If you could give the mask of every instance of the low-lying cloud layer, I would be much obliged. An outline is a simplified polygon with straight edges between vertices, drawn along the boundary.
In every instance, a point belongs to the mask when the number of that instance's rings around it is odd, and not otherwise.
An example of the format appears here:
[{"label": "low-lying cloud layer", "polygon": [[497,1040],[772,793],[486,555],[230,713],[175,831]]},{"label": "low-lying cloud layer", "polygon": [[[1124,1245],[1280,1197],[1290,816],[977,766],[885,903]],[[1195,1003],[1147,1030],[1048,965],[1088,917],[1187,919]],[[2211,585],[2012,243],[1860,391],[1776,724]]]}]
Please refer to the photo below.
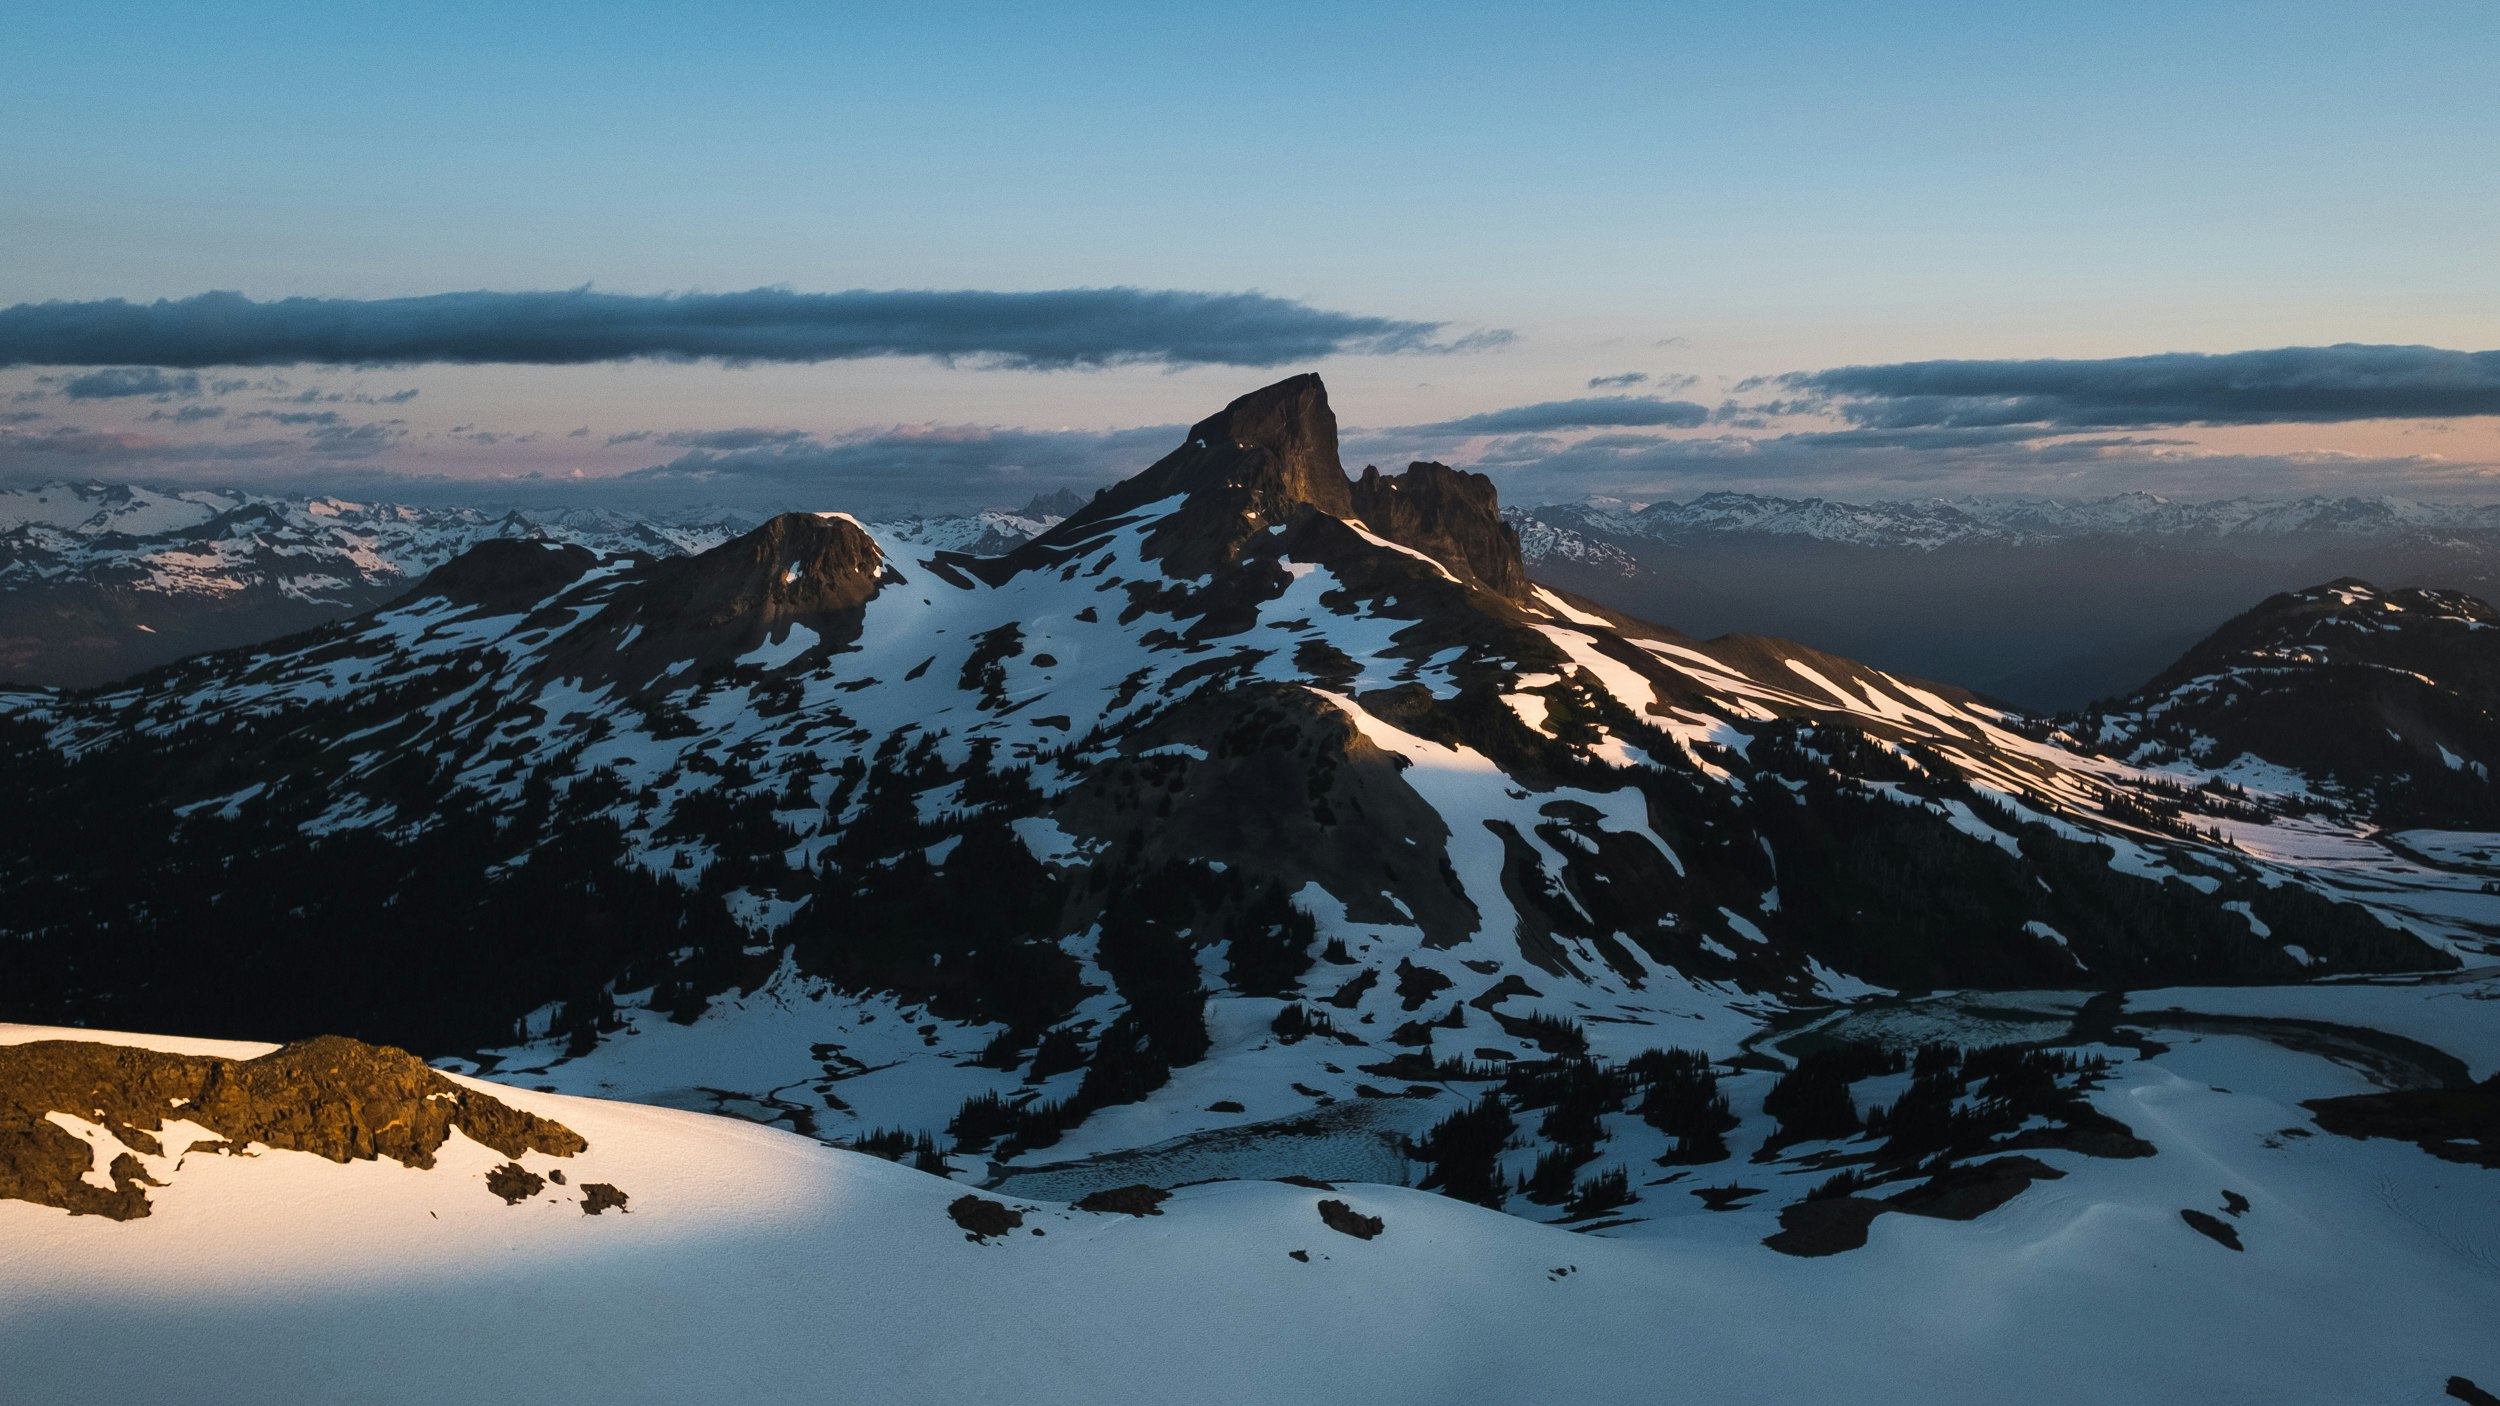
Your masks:
[{"label": "low-lying cloud layer", "polygon": [[2466,352],[2423,346],[2343,344],[2215,354],[2176,353],[2095,360],[1944,360],[1846,367],[1777,377],[1768,382],[1805,397],[1795,408],[1830,409],[1867,428],[1955,427],[2025,425],[2074,430],[2193,425],[2238,425],[2500,415],[2500,351]]},{"label": "low-lying cloud layer", "polygon": [[1698,427],[1709,420],[1709,408],[1694,402],[1648,397],[1615,395],[1542,402],[1410,428],[1418,434],[1456,436],[1633,427]]},{"label": "low-lying cloud layer", "polygon": [[[1036,292],[860,290],[814,294],[769,288],[720,294],[636,295],[589,291],[467,292],[377,300],[297,298],[261,302],[229,291],[143,304],[121,300],[24,303],[0,309],[0,364],[117,367],[100,386],[147,385],[145,369],[324,364],[512,363],[567,365],[638,359],[797,363],[900,355],[1041,370],[1131,364],[1272,366],[1347,354],[1441,353],[1498,343],[1507,333],[1447,336],[1447,325],[1336,312],[1265,294],[1106,288]],[[102,388],[103,396],[161,393],[153,389]]]},{"label": "low-lying cloud layer", "polygon": [[667,462],[609,480],[637,497],[668,497],[770,508],[801,506],[885,511],[899,509],[950,511],[1009,505],[1062,487],[1083,494],[1136,472],[1179,445],[1185,427],[1174,425],[1104,431],[1048,430],[975,426],[907,426],[822,437],[789,430],[741,429],[650,436],[654,442],[689,446],[687,452]]},{"label": "low-lying cloud layer", "polygon": [[2103,497],[2132,490],[2198,497],[2338,493],[2413,493],[2443,497],[2492,493],[2494,467],[2422,455],[2377,457],[2325,451],[2298,453],[2223,453],[2178,437],[2129,434],[2076,437],[2014,427],[1670,436],[1624,432],[1581,437],[1521,436],[1491,443],[1472,466],[1492,475],[1508,503],[1529,504],[1606,496],[1653,501],[1727,489],[1786,495],[1839,495],[1864,500],[1973,494]]},{"label": "low-lying cloud layer", "polygon": [[[1726,488],[1871,497],[2002,492],[2096,496],[2134,488],[2181,495],[2371,492],[2486,498],[2500,493],[2500,425],[2472,417],[2500,415],[2500,355],[2415,347],[2335,346],[2209,355],[2172,354],[2099,360],[1933,361],[1799,373],[1741,383],[1711,406],[1670,396],[1696,382],[1690,373],[1622,373],[1595,379],[1604,393],[1490,409],[1432,423],[1362,428],[1360,395],[1346,398],[1348,463],[1438,459],[1490,472],[1513,504],[1607,495],[1647,500]],[[399,381],[297,383],[271,371],[213,374],[128,361],[132,346],[115,344],[113,364],[71,371],[17,371],[0,385],[0,477],[151,475],[325,483],[348,476],[472,485],[489,500],[516,491],[625,503],[706,502],[760,509],[952,510],[1010,504],[1059,488],[1087,491],[1138,471],[1179,442],[1177,426],[1108,430],[935,424],[861,427],[771,420],[562,430],[497,424]],[[673,337],[693,327],[769,337],[808,323],[807,316],[749,324],[702,314],[659,329]],[[784,308],[852,297],[1019,298],[1057,295],[799,295],[728,295]],[[1283,329],[1344,317],[1246,294]],[[534,331],[590,355],[592,333],[624,335],[602,312],[582,327]],[[987,357],[1109,355],[1110,339],[1044,353],[1035,320],[1019,350]],[[2406,420],[2339,436],[2228,427]],[[1188,295],[1111,290],[1111,297],[1178,316]],[[602,295],[561,294],[563,306],[609,308]],[[685,312],[697,299],[615,299]],[[442,304],[420,298],[356,309]],[[0,313],[0,350],[6,342],[13,309]],[[1430,339],[1429,324],[1391,324]]]}]

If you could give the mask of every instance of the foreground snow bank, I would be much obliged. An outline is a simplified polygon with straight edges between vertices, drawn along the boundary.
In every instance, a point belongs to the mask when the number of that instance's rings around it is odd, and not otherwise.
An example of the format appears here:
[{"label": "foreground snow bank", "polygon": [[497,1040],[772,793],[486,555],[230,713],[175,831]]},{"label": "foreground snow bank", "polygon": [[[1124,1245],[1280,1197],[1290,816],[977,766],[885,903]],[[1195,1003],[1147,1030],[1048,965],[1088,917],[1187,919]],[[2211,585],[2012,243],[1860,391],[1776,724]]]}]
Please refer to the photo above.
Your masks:
[{"label": "foreground snow bank", "polygon": [[[454,1136],[431,1171],[290,1153],[197,1157],[154,1195],[154,1215],[128,1223],[0,1201],[0,1394],[12,1402],[220,1401],[873,1402],[1983,1402],[2438,1401],[2449,1374],[2500,1383],[2500,1238],[2493,1213],[2500,1177],[2398,1144],[2279,1134],[2307,1122],[2297,1099],[2359,1091],[2354,1076],[2322,1060],[2227,1035],[2184,1042],[2156,1063],[2131,1063],[2096,1097],[2162,1150],[2138,1162],[2081,1160],[1990,1218],[1966,1224],[1884,1217],[1863,1252],[1797,1260],[1761,1248],[1762,1217],[1686,1219],[1631,1240],[1581,1236],[1404,1189],[1239,1183],[1181,1188],[1149,1218],[1030,1203],[1014,1230],[976,1240],[948,1213],[963,1187],[764,1127],[692,1113],[475,1085],[582,1133],[589,1147],[562,1167],[631,1194],[626,1213],[590,1216],[550,1192],[508,1205],[484,1183],[502,1156]],[[268,1047],[0,1026],[0,1041],[86,1037],[245,1057]],[[2184,1224],[2181,1210],[2224,1213],[2226,1190],[2245,1199],[2233,1252]],[[1376,1239],[1330,1229],[1317,1208],[1331,1198],[1384,1223]]]}]

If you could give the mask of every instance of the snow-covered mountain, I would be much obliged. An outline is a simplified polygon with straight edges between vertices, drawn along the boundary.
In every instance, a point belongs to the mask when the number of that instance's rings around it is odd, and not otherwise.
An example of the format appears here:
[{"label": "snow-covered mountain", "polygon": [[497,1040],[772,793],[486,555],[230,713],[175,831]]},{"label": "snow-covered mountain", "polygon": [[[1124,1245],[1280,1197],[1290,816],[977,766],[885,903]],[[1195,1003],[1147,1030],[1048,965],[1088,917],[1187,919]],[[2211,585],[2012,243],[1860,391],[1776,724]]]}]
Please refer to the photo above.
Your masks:
[{"label": "snow-covered mountain", "polygon": [[1643,538],[1664,543],[1728,533],[1796,537],[1862,546],[1929,550],[1960,543],[2026,544],[2098,536],[2192,539],[2258,538],[2295,536],[2372,537],[2411,533],[2500,532],[2500,506],[2427,503],[2386,497],[2309,497],[2291,500],[2239,499],[2181,502],[2143,491],[2096,499],[1990,496],[1852,502],[1713,491],[1682,502],[1631,503],[1609,498],[1512,510],[1513,521],[1534,520],[1578,536]]},{"label": "snow-covered mountain", "polygon": [[[1348,478],[1315,376],[1236,400],[1156,464],[994,555],[966,528],[787,513],[706,551],[615,556],[543,536],[483,540],[386,606],[278,642],[186,660],[107,689],[0,691],[0,1018],[267,1039],[343,1035],[424,1049],[435,1065],[341,1039],[272,1046],[0,1026],[0,1353],[35,1399],[142,1395],[171,1363],[253,1399],[465,1397],[809,1400],[1654,1401],[1663,1380],[1708,1401],[2435,1399],[2500,1382],[2487,1167],[2500,1161],[2500,833],[2386,829],[2388,797],[2249,749],[2147,746],[2160,705],[2047,721],[1774,638],[1690,639],[1532,581],[1486,479],[1432,464]],[[2335,586],[2212,644],[2219,665],[2165,683],[2182,702],[2258,653],[2331,644],[2336,668],[2396,667],[2419,629],[2460,693],[2485,656],[2489,607]]]},{"label": "snow-covered mountain", "polygon": [[2449,969],[2490,956],[2500,905],[2479,872],[2378,844],[2371,819],[2179,760],[2136,764],[1976,699],[1774,639],[1694,640],[1531,583],[1485,479],[1430,464],[1348,479],[1319,382],[1303,376],[1236,401],[1154,465],[1003,556],[975,557],[832,514],[787,514],[709,552],[648,560],[533,539],[485,541],[394,605],[273,645],[190,660],[104,691],[6,694],[0,757],[25,803],[0,817],[0,983],[15,1017],[233,1033],[383,1037],[544,1086],[740,1113],[1033,1197],[1250,1169],[1419,1183],[1539,1218],[1648,1218],[1735,1155],[1787,1167],[1792,1195],[1842,1169],[1813,1138],[1850,1130],[1827,1085],[1898,1073],[1947,1106],[1994,1088],[1992,1112],[1871,1151],[1851,1183],[1904,1197],[2001,1148],[2128,1149],[2081,1105],[2098,1071],[2014,1052],[1924,1069],[1818,1068],[1749,1128],[1720,1103],[1769,1026],[1889,990],[2095,988]]},{"label": "snow-covered mountain", "polygon": [[713,509],[640,515],[598,508],[524,510],[418,506],[208,490],[161,491],[128,484],[58,482],[0,492],[0,589],[71,580],[161,596],[234,596],[261,590],[308,604],[353,604],[362,590],[402,591],[436,566],[483,540],[519,536],[571,542],[606,553],[672,554],[714,546],[753,526],[754,520]]},{"label": "snow-covered mountain", "polygon": [[2253,600],[2343,577],[2500,595],[2500,508],[2414,503],[2380,497],[2178,503],[2141,493],[2096,500],[1969,498],[1858,503],[1714,493],[1685,502],[1638,504],[1610,500],[1509,510],[1531,571],[1631,614],[1671,621],[1698,635],[1732,631],[1797,637],[1893,671],[1940,679],[2039,711],[2065,711],[2132,691]]},{"label": "snow-covered mountain", "polygon": [[[211,490],[162,490],[127,484],[57,482],[0,491],[0,679],[33,684],[93,685],[201,651],[252,644],[367,609],[402,594],[429,572],[483,541],[514,538],[568,543],[600,554],[662,556],[709,549],[755,527],[760,515],[717,508],[626,511],[605,507],[505,508],[421,506]],[[915,543],[983,554],[1000,552],[1046,528],[1078,503],[1062,495],[1013,512],[913,517],[892,524],[897,535]]]}]

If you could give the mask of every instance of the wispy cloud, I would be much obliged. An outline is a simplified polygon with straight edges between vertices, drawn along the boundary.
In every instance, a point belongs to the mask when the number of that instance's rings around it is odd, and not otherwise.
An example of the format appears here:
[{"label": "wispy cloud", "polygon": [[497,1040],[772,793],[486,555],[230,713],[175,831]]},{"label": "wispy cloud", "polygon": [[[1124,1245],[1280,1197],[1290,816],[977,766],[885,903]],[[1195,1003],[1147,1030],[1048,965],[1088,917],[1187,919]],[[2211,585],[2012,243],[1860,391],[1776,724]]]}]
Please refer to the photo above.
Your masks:
[{"label": "wispy cloud", "polygon": [[293,298],[262,302],[229,291],[143,304],[121,300],[27,303],[0,309],[0,366],[71,365],[166,367],[460,363],[580,364],[644,358],[724,362],[805,362],[904,355],[1037,370],[1139,363],[1270,366],[1345,354],[1446,353],[1499,343],[1508,333],[1451,334],[1446,324],[1343,313],[1263,294],[1107,288],[1036,292],[860,290],[814,294],[767,288],[720,294],[633,295],[590,291],[466,292],[380,300]]},{"label": "wispy cloud", "polygon": [[646,442],[669,446],[711,450],[734,451],[813,443],[815,438],[807,431],[786,428],[731,427],[711,430],[652,431],[640,430],[611,435],[605,442],[610,445]]},{"label": "wispy cloud", "polygon": [[[896,427],[827,438],[776,430],[770,440],[745,446],[696,448],[668,462],[625,475],[619,482],[644,492],[667,490],[724,502],[772,508],[856,505],[873,511],[896,507],[959,509],[1010,503],[1060,487],[1085,492],[1136,472],[1179,444],[1184,428],[1178,425],[1104,431],[1058,431],[999,427],[926,425]],[[718,432],[725,440],[742,432]]]},{"label": "wispy cloud", "polygon": [[1459,436],[1634,427],[1698,427],[1709,421],[1709,408],[1694,402],[1650,397],[1617,395],[1542,402],[1423,425],[1405,427],[1409,433],[1431,436]]},{"label": "wispy cloud", "polygon": [[1887,428],[2026,425],[2054,429],[2339,422],[2378,419],[2500,415],[2500,351],[2468,352],[2421,346],[2341,344],[2216,354],[2177,353],[2092,360],[1944,360],[1846,367],[1770,378],[1750,385],[1780,387],[1803,398],[1782,409],[1824,409],[1864,427]]},{"label": "wispy cloud", "polygon": [[171,440],[147,434],[58,426],[40,432],[0,428],[0,478],[25,480],[55,477],[91,477],[113,478],[214,465],[254,471],[303,455],[304,443],[294,439],[239,441]]},{"label": "wispy cloud", "polygon": [[201,389],[200,376],[191,372],[170,375],[154,366],[118,366],[64,378],[58,382],[59,393],[71,399],[85,400],[139,397],[197,397]]},{"label": "wispy cloud", "polygon": [[338,411],[252,411],[237,417],[237,422],[260,421],[292,426],[336,426],[344,419]]}]

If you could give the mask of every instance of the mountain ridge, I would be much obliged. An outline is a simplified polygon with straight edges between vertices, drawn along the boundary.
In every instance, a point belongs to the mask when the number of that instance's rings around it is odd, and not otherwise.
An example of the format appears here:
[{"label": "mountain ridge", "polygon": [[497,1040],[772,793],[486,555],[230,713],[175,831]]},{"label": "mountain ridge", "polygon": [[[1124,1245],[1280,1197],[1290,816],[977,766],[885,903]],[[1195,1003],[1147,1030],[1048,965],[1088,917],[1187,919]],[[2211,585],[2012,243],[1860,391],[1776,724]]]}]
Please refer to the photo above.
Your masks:
[{"label": "mountain ridge", "polygon": [[1713,490],[1686,500],[1633,504],[1611,498],[1527,506],[1512,510],[1575,531],[1669,541],[1706,534],[1752,533],[1925,550],[1971,541],[2013,545],[2100,535],[2198,538],[2371,535],[2449,530],[2500,531],[2500,505],[2461,505],[2381,497],[2315,495],[2294,499],[2237,498],[2183,502],[2140,491],[2094,499],[1983,495],[1854,501]]},{"label": "mountain ridge", "polygon": [[[1318,382],[1273,388],[1281,445],[1185,442],[1165,474],[989,559],[832,515],[785,516],[701,554],[652,561],[501,544],[503,595],[425,589],[312,634],[174,664],[107,689],[0,694],[0,765],[31,804],[0,821],[0,873],[14,893],[0,969],[12,1016],[289,1035],[305,1022],[616,1091],[703,1099],[836,1141],[945,1136],[938,1163],[980,1178],[1322,1118],[1337,1149],[1397,1147],[1493,1084],[1531,1109],[1555,1060],[1605,1084],[1734,1059],[1762,1023],[1888,992],[2299,980],[2326,973],[2446,970],[2489,949],[2500,905],[2463,874],[2402,859],[2311,803],[2188,765],[2131,764],[2050,723],[1775,638],[1694,639],[1534,583],[1502,589],[1510,552],[1490,483],[1431,466],[1344,482],[1347,517],[1320,509],[1305,434],[1325,400]],[[1521,1186],[1451,1171],[1449,1184],[1540,1215],[1611,1194],[1581,1171],[1607,1146],[1708,1159],[1707,1119],[1660,1106],[1659,1123],[1521,1134],[1552,1166]],[[1454,1131],[1435,1162],[1473,1165]]]},{"label": "mountain ridge", "polygon": [[[427,507],[324,496],[294,497],[220,489],[158,490],[137,485],[60,481],[0,491],[0,679],[37,684],[95,685],[194,653],[260,643],[383,604],[481,543],[506,539],[568,544],[601,556],[667,557],[707,549],[753,529],[764,515],[712,507],[629,512],[608,508]],[[898,538],[976,556],[1001,554],[1082,505],[1062,490],[1012,511],[898,516],[885,524]]]}]

